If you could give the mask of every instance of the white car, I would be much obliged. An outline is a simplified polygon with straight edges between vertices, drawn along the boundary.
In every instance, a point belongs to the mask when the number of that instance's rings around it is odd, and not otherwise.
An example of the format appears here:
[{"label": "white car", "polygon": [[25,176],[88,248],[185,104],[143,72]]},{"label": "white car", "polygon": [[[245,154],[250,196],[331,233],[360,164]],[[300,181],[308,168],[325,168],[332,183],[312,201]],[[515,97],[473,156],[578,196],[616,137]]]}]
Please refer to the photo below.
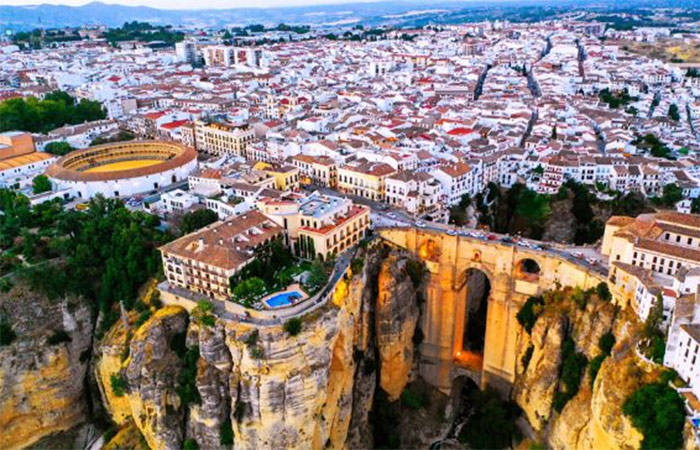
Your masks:
[{"label": "white car", "polygon": [[397,215],[395,213],[391,212],[387,214],[388,217],[392,219],[396,219],[397,217]]},{"label": "white car", "polygon": [[425,228],[426,226],[426,224],[425,223],[421,221],[418,221],[414,224],[418,227],[421,228]]}]

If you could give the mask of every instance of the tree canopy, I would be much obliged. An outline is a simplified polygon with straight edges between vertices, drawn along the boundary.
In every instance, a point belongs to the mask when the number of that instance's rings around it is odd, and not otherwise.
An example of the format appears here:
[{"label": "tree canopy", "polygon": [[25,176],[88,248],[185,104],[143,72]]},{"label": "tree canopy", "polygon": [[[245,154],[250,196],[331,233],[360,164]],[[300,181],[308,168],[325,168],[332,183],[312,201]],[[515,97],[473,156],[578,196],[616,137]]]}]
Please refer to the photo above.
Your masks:
[{"label": "tree canopy", "polygon": [[62,156],[74,150],[74,149],[68,142],[62,141],[56,141],[48,143],[44,147],[44,151],[51,154],[58,156]]},{"label": "tree canopy", "polygon": [[32,186],[32,190],[34,194],[39,194],[51,191],[52,187],[51,183],[49,179],[46,175],[37,175],[33,180]]},{"label": "tree canopy", "polygon": [[208,209],[200,209],[183,214],[180,225],[180,231],[183,235],[191,233],[217,221],[218,220],[218,216],[215,211]]},{"label": "tree canopy", "polygon": [[22,131],[46,133],[54,129],[67,124],[71,125],[91,121],[105,119],[107,114],[99,102],[85,99],[78,101],[67,93],[60,91],[55,91],[46,95],[43,101],[33,97],[8,99],[0,104],[0,132],[17,130]]},{"label": "tree canopy", "polygon": [[680,395],[666,383],[657,382],[645,385],[630,395],[625,401],[622,408],[624,414],[630,417],[632,424],[644,435],[641,446],[642,449],[683,448],[683,429],[685,422],[685,413],[684,402]]}]

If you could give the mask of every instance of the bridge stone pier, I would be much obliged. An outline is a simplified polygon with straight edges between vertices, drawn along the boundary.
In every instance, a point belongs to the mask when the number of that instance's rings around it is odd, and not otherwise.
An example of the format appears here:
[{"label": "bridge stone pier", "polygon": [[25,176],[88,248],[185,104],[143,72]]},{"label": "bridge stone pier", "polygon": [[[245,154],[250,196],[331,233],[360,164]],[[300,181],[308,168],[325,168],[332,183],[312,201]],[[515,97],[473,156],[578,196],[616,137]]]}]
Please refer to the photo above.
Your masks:
[{"label": "bridge stone pier", "polygon": [[577,286],[586,289],[605,281],[605,277],[552,252],[531,249],[514,245],[460,236],[452,236],[440,231],[412,228],[384,228],[377,230],[380,237],[389,245],[407,250],[424,262],[428,270],[426,296],[420,323],[424,338],[420,345],[419,371],[425,380],[446,394],[450,394],[455,378],[466,375],[482,387],[490,386],[504,393],[509,392],[515,380],[519,343],[524,333],[515,316],[527,298],[558,286]]}]

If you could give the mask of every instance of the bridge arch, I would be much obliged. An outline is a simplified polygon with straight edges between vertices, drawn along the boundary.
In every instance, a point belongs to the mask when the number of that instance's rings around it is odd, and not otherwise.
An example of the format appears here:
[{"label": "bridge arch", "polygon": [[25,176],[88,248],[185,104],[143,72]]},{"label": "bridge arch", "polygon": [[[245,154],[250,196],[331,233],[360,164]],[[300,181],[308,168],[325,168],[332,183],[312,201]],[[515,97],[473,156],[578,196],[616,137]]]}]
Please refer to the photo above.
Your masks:
[{"label": "bridge arch", "polygon": [[542,273],[542,269],[540,263],[535,259],[527,256],[518,260],[515,265],[514,270],[514,274],[516,278],[525,279],[529,281],[537,281]]},{"label": "bridge arch", "polygon": [[471,267],[466,269],[465,273],[464,290],[460,289],[461,295],[457,302],[457,310],[455,323],[453,353],[456,364],[471,371],[480,372],[483,364],[483,357],[486,340],[488,305],[491,298],[493,285],[489,275],[480,267]]}]

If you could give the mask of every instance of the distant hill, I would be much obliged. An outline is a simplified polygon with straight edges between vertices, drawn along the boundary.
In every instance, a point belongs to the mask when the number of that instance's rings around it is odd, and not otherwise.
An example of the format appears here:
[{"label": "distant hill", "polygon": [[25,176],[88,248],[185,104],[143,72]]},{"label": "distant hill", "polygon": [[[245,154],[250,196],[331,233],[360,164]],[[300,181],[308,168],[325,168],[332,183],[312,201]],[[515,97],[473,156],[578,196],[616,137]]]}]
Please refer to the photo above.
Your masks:
[{"label": "distant hill", "polygon": [[[604,3],[592,0],[521,0],[457,1],[403,0],[368,3],[351,3],[345,4],[267,8],[244,8],[196,10],[164,10],[141,6],[127,6],[95,2],[76,7],[58,5],[0,6],[0,29],[25,30],[42,27],[49,28],[98,24],[112,27],[121,25],[127,21],[144,21],[156,24],[195,27],[215,27],[219,28],[259,23],[267,25],[276,25],[283,22],[289,24],[305,24],[330,27],[359,23],[366,25],[420,26],[429,23],[440,23],[444,24],[493,19],[504,19],[517,20],[539,18],[551,18],[553,14],[583,7],[601,7]],[[695,0],[623,0],[614,2],[616,8],[643,6],[690,6]]]}]

